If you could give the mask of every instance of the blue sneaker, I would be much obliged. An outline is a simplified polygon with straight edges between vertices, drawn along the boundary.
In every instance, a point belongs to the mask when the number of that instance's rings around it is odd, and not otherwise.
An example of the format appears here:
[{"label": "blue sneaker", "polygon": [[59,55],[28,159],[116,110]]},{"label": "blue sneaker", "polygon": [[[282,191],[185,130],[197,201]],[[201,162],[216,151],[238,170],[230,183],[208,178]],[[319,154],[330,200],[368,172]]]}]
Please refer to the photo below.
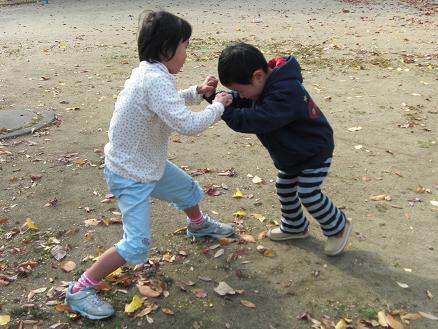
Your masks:
[{"label": "blue sneaker", "polygon": [[202,237],[223,238],[233,235],[235,230],[234,225],[221,223],[212,219],[206,214],[204,216],[204,223],[199,225],[188,224],[187,229],[187,237],[191,238],[195,237],[197,238]]},{"label": "blue sneaker", "polygon": [[75,293],[72,292],[72,289],[75,283],[70,283],[66,293],[65,303],[68,304],[72,311],[77,312],[82,316],[92,320],[97,320],[106,318],[111,316],[115,313],[113,307],[109,304],[103,301],[98,298],[94,289],[90,288],[80,290]]}]

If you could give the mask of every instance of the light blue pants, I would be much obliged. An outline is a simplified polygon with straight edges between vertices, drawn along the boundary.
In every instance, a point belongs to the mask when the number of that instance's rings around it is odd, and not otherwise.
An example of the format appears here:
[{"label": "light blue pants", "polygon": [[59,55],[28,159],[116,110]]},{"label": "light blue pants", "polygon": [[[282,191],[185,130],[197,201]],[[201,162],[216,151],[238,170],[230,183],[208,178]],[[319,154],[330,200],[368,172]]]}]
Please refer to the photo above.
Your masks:
[{"label": "light blue pants", "polygon": [[202,188],[186,173],[171,162],[167,160],[164,173],[162,177],[159,181],[150,183],[143,183],[134,181],[117,175],[107,168],[103,171],[110,191],[116,197],[118,205],[122,215],[123,227],[124,232],[122,240],[115,245],[116,250],[125,261],[132,264],[140,264],[145,262],[149,251],[150,239],[150,224],[149,219],[150,215],[149,200],[150,196],[158,199],[167,201],[175,204],[176,208],[180,210],[190,208],[198,204],[201,200],[203,196]]}]

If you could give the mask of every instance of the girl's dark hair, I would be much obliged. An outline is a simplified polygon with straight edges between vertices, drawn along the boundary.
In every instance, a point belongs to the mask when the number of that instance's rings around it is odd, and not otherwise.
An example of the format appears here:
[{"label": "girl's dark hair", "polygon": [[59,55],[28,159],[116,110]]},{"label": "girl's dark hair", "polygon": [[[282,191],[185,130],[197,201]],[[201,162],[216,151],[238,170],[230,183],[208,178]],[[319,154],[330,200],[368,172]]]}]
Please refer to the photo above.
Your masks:
[{"label": "girl's dark hair", "polygon": [[225,86],[235,83],[242,84],[250,84],[255,71],[262,68],[264,72],[268,72],[268,64],[262,53],[255,47],[249,44],[243,43],[239,43],[226,47],[220,54],[218,62],[218,73],[221,84]]},{"label": "girl's dark hair", "polygon": [[152,63],[171,59],[175,54],[178,46],[180,42],[184,42],[190,38],[192,31],[191,25],[185,20],[165,11],[160,11],[156,12],[150,12],[142,21],[138,37],[138,52],[140,61],[146,61]]}]

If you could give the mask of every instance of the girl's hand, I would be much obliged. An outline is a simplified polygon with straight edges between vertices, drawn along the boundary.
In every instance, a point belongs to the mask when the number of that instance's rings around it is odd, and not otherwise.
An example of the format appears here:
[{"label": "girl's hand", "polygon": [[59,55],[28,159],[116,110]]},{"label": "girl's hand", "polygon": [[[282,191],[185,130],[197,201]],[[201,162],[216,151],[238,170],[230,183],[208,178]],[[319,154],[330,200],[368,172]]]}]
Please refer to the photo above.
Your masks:
[{"label": "girl's hand", "polygon": [[216,94],[216,96],[213,101],[213,103],[216,102],[222,103],[224,106],[225,107],[230,106],[233,100],[233,97],[229,94],[225,92],[221,92],[221,93]]},{"label": "girl's hand", "polygon": [[203,95],[207,97],[211,96],[215,91],[218,84],[218,80],[213,76],[207,76],[207,77],[204,82],[200,85],[197,86],[197,93]]}]

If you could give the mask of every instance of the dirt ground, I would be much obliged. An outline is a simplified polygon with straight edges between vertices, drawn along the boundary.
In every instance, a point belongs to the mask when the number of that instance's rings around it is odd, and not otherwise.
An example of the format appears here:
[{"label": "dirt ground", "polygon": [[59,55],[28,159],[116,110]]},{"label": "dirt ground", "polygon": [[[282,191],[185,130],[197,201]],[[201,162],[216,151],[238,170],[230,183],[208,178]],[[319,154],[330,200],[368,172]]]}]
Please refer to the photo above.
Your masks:
[{"label": "dirt ground", "polygon": [[[58,118],[54,125],[27,136],[0,142],[0,316],[10,315],[9,328],[33,325],[38,328],[129,328],[140,327],[163,328],[334,328],[330,321],[345,329],[341,318],[351,319],[353,328],[372,328],[380,310],[402,322],[398,314],[425,312],[405,328],[438,328],[438,322],[429,315],[438,316],[438,164],[438,21],[433,1],[227,1],[49,1],[49,5],[32,4],[0,7],[0,109],[37,108],[54,110]],[[353,234],[346,253],[333,259],[323,254],[324,237],[313,219],[310,239],[296,243],[275,243],[259,236],[280,219],[273,181],[277,173],[267,153],[254,136],[231,132],[222,121],[196,137],[172,135],[169,158],[192,174],[212,196],[206,194],[202,209],[226,222],[237,222],[239,231],[234,242],[220,247],[216,241],[190,241],[175,231],[185,225],[184,216],[168,204],[153,200],[152,211],[153,250],[149,264],[135,268],[126,268],[103,287],[102,297],[114,304],[118,314],[109,320],[93,322],[62,311],[62,285],[78,277],[99,253],[119,240],[122,233],[115,202],[105,199],[108,192],[102,175],[102,150],[107,140],[107,130],[116,98],[130,72],[137,65],[136,38],[138,15],[145,9],[166,9],[187,19],[194,27],[188,60],[177,78],[181,88],[201,82],[207,74],[216,74],[217,53],[227,44],[243,39],[260,47],[267,57],[293,53],[302,65],[306,87],[334,127],[336,148],[331,172],[323,189],[354,222]],[[133,317],[123,311],[138,292],[135,283],[140,279],[155,287],[162,295],[145,300]],[[222,280],[238,293],[223,297],[214,290]],[[51,252],[56,245],[68,254],[57,262]],[[160,307],[147,315],[137,313],[155,305]],[[66,261],[74,261],[76,268],[63,270]],[[253,175],[264,179],[262,184],[253,184]],[[23,225],[29,217],[38,229]],[[232,198],[237,188],[243,193],[243,198]]]}]

